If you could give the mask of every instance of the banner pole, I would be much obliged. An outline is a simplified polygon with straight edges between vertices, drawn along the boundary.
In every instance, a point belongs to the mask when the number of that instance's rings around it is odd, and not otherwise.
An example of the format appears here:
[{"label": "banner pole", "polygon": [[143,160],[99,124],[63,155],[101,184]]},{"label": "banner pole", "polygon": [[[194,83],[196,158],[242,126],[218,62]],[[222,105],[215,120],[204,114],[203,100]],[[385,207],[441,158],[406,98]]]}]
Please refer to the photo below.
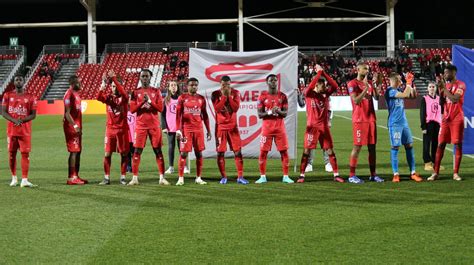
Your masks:
[{"label": "banner pole", "polygon": [[[295,129],[294,146],[294,171],[296,174],[297,170],[297,166],[298,156],[297,147],[298,124],[298,108],[296,105],[295,117],[296,115],[295,122]],[[292,93],[295,93],[294,89]]]}]

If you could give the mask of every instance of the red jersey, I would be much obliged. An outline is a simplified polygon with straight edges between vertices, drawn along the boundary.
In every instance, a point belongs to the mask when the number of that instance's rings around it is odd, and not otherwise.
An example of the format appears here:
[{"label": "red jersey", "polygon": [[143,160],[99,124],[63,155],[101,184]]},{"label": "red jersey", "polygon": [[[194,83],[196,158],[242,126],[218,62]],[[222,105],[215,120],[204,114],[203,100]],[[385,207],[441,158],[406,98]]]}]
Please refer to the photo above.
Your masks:
[{"label": "red jersey", "polygon": [[[64,96],[64,103],[65,109],[68,105],[70,108],[70,114],[75,124],[82,128],[82,120],[81,103],[80,90],[74,90],[73,88],[69,88],[66,92]],[[69,126],[72,128],[73,126],[69,124],[67,120],[64,115],[63,122],[64,124]]]},{"label": "red jersey", "polygon": [[[329,99],[330,95],[336,91],[338,87],[337,83],[326,73],[320,70],[318,73],[306,89],[305,94],[305,98],[307,114],[307,127],[316,127],[325,126],[328,124],[329,116]],[[321,75],[325,76],[329,86],[324,93],[317,93],[314,89]]]},{"label": "red jersey", "polygon": [[128,128],[127,116],[129,99],[127,94],[121,84],[117,82],[115,78],[113,80],[120,95],[106,94],[105,90],[100,90],[98,95],[97,100],[102,102],[106,104],[107,114],[107,119],[106,123],[107,129],[119,130]]},{"label": "red jersey", "polygon": [[[25,93],[17,94],[15,90],[4,94],[2,102],[2,106],[6,107],[6,111],[12,118],[17,119],[23,119],[30,115],[31,115],[32,111],[36,111],[37,107],[37,103],[36,98],[31,95]],[[7,136],[31,136],[31,120],[16,127],[13,122],[8,121],[7,130]]]},{"label": "red jersey", "polygon": [[[158,113],[163,111],[163,102],[160,90],[152,87],[146,88],[139,88],[133,92],[133,96],[130,102],[130,109],[132,113],[137,113],[136,129],[147,129],[160,128],[160,119]],[[144,103],[144,97],[146,93],[150,100]]]},{"label": "red jersey", "polygon": [[202,131],[202,121],[204,121],[207,131],[210,132],[209,120],[206,108],[206,102],[205,98],[201,95],[197,94],[193,95],[187,94],[183,94],[179,96],[176,111],[176,122],[177,130],[180,130],[190,132],[198,132]]},{"label": "red jersey", "polygon": [[459,80],[453,81],[455,82],[446,83],[446,88],[449,90],[451,94],[455,95],[456,94],[460,95],[459,101],[455,103],[450,100],[449,98],[445,97],[444,112],[442,116],[443,121],[447,122],[452,121],[457,121],[464,122],[464,114],[463,109],[464,97],[466,86],[464,82]]},{"label": "red jersey", "polygon": [[364,90],[365,86],[364,82],[354,79],[347,83],[348,91],[351,96],[351,101],[353,110],[352,119],[353,122],[376,122],[376,117],[373,100],[374,90],[373,86],[369,82],[369,87],[366,95],[359,104],[356,104],[352,98],[352,95],[358,96]]},{"label": "red jersey", "polygon": [[[281,92],[277,92],[277,94],[271,94],[267,91],[263,91],[260,95],[257,102],[258,106],[258,109],[264,108],[265,113],[270,110],[275,106],[279,107],[281,109],[288,109],[288,103],[287,96]],[[285,128],[284,121],[284,117],[283,117],[275,113],[272,115],[263,117],[262,132],[266,132],[268,129],[273,130],[276,128]]]},{"label": "red jersey", "polygon": [[211,98],[216,114],[216,127],[220,130],[229,130],[233,129],[237,127],[237,112],[239,108],[240,104],[240,94],[238,90],[231,88],[230,96],[225,96],[220,89],[213,92]]}]

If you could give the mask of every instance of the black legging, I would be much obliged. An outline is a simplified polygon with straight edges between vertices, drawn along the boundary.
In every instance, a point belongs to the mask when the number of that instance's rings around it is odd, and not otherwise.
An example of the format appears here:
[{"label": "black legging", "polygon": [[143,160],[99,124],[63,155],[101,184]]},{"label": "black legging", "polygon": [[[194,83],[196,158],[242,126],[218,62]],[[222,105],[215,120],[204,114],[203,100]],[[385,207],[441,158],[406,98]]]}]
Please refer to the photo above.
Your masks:
[{"label": "black legging", "polygon": [[176,144],[179,144],[178,140],[177,142],[176,133],[174,132],[170,132],[167,134],[168,142],[168,148],[169,166],[172,167],[173,167],[174,163],[175,149]]},{"label": "black legging", "polygon": [[438,145],[438,136],[440,128],[439,124],[435,122],[429,122],[427,125],[426,130],[427,128],[427,133],[423,135],[423,157],[424,163],[434,162]]}]

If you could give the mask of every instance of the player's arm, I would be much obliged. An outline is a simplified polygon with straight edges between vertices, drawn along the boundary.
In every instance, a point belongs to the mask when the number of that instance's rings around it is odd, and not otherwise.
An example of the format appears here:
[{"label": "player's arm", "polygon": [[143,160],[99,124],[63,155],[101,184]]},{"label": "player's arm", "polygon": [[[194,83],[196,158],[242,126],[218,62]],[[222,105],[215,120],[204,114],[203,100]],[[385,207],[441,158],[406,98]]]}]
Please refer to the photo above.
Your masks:
[{"label": "player's arm", "polygon": [[393,98],[404,98],[402,99],[408,98],[412,98],[412,92],[413,88],[409,85],[406,85],[406,86],[403,92],[400,92],[394,89],[393,88],[390,92],[389,90],[389,96]]},{"label": "player's arm", "polygon": [[217,93],[213,93],[211,97],[211,100],[213,104],[215,111],[218,112],[222,111],[225,107],[225,105],[228,99],[228,97],[223,94],[222,95],[220,99],[219,98],[217,95]]},{"label": "player's arm", "polygon": [[130,112],[132,113],[136,113],[138,110],[146,101],[144,99],[142,102],[138,102],[137,96],[135,92],[133,92],[132,98],[130,102]]},{"label": "player's arm", "polygon": [[204,98],[203,99],[203,103],[201,107],[201,115],[205,125],[207,132],[207,140],[210,141],[212,137],[212,135],[210,129],[209,117],[207,111],[206,106],[206,102]]},{"label": "player's arm", "polygon": [[308,93],[313,90],[315,89],[317,83],[321,76],[324,71],[321,70],[317,72],[317,74],[312,80],[308,86],[305,90],[305,96],[307,96],[307,92]]},{"label": "player's arm", "polygon": [[420,109],[420,123],[422,131],[426,132],[427,127],[426,120],[426,102],[424,97],[421,98]]},{"label": "player's arm", "polygon": [[183,101],[181,97],[181,95],[178,99],[178,102],[176,108],[176,126],[177,132],[181,130],[182,126],[182,117],[183,105]]},{"label": "player's arm", "polygon": [[[443,84],[442,88],[441,88],[445,96],[450,99],[453,103],[457,103],[461,97],[463,95],[464,91],[461,87],[457,88],[457,89],[454,94],[452,93],[447,89],[445,85],[444,86]],[[445,84],[443,83],[445,82],[441,82],[441,83]]]},{"label": "player's arm", "polygon": [[8,102],[8,98],[6,95],[3,99],[2,106],[2,114],[5,119],[15,124],[16,125],[21,125],[21,121],[17,119],[15,119],[8,113],[7,108]]},{"label": "player's arm", "polygon": [[330,88],[328,91],[328,94],[331,94],[335,92],[339,87],[339,86],[335,80],[328,74],[324,71],[322,71],[322,74],[326,79]]},{"label": "player's arm", "polygon": [[157,111],[162,112],[163,110],[163,100],[160,92],[159,94],[158,92],[157,96],[156,96],[154,101],[151,101],[151,106],[157,110]]},{"label": "player's arm", "polygon": [[367,94],[369,88],[368,84],[364,86],[364,88],[361,93],[358,94],[354,92],[351,93],[351,97],[355,104],[359,105]]},{"label": "player's arm", "polygon": [[72,117],[70,111],[71,113],[71,106],[72,105],[64,103],[65,109],[65,117],[66,119],[69,123],[75,129],[76,133],[80,134],[81,132],[81,128],[75,122]]},{"label": "player's arm", "polygon": [[[168,123],[166,121],[166,105],[163,109],[163,111],[161,113],[161,128],[164,132],[168,132]],[[163,103],[164,105],[164,102]]]},{"label": "player's arm", "polygon": [[258,100],[257,109],[258,118],[262,119],[263,118],[269,116],[270,116],[273,114],[270,109],[267,113],[267,111],[265,111],[265,107],[263,103],[264,100],[262,96],[259,96]]},{"label": "player's arm", "polygon": [[230,107],[233,112],[237,112],[239,110],[240,104],[240,94],[237,90],[234,94],[233,96],[231,91],[231,95],[228,98],[228,100]]},{"label": "player's arm", "polygon": [[125,90],[124,86],[119,82],[118,81],[115,75],[114,77],[113,75],[112,80],[114,83],[119,93],[124,99],[128,100],[129,97],[128,96],[127,92]]},{"label": "player's arm", "polygon": [[283,117],[284,119],[287,115],[288,109],[288,104],[287,97],[285,96],[282,103],[282,107],[281,108],[275,107],[274,112]]},{"label": "player's arm", "polygon": [[30,115],[29,115],[20,121],[22,121],[24,123],[28,122],[36,118],[36,110],[31,110],[31,111]]}]

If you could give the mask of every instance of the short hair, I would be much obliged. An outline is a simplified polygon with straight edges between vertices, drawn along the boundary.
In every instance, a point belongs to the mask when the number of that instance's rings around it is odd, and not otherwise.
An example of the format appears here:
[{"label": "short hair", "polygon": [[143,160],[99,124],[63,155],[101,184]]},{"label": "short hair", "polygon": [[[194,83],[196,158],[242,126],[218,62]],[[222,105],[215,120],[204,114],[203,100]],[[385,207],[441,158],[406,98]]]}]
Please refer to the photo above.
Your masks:
[{"label": "short hair", "polygon": [[77,81],[78,79],[79,78],[75,75],[73,75],[69,77],[68,81],[70,85],[71,85]]},{"label": "short hair", "polygon": [[433,86],[437,87],[437,83],[434,81],[430,81],[428,82],[428,86],[431,85],[435,85]]},{"label": "short hair", "polygon": [[398,78],[399,74],[397,72],[393,72],[389,74],[389,79],[391,80],[395,78]]},{"label": "short hair", "polygon": [[367,62],[363,60],[359,60],[356,65],[358,68],[358,66],[367,65],[368,67],[368,64],[366,63]]},{"label": "short hair", "polygon": [[231,80],[231,78],[229,76],[225,75],[221,77],[221,82],[230,82]]},{"label": "short hair", "polygon": [[150,75],[151,78],[153,75],[152,71],[150,69],[144,68],[142,70],[141,68],[140,74],[140,76],[142,72],[148,72]]},{"label": "short hair", "polygon": [[187,84],[188,84],[193,81],[197,82],[198,83],[199,83],[198,79],[194,77],[192,77],[187,80]]},{"label": "short hair", "polygon": [[276,77],[276,78],[278,77],[274,74],[269,74],[266,78],[267,83],[268,81],[271,77]]},{"label": "short hair", "polygon": [[457,71],[457,67],[456,66],[452,64],[448,64],[445,69],[452,71],[458,72]]},{"label": "short hair", "polygon": [[18,77],[21,77],[24,81],[24,76],[23,75],[18,73],[19,74],[15,74],[14,77],[14,79]]},{"label": "short hair", "polygon": [[324,78],[319,78],[317,82],[317,83],[324,84],[326,81],[326,79]]}]

